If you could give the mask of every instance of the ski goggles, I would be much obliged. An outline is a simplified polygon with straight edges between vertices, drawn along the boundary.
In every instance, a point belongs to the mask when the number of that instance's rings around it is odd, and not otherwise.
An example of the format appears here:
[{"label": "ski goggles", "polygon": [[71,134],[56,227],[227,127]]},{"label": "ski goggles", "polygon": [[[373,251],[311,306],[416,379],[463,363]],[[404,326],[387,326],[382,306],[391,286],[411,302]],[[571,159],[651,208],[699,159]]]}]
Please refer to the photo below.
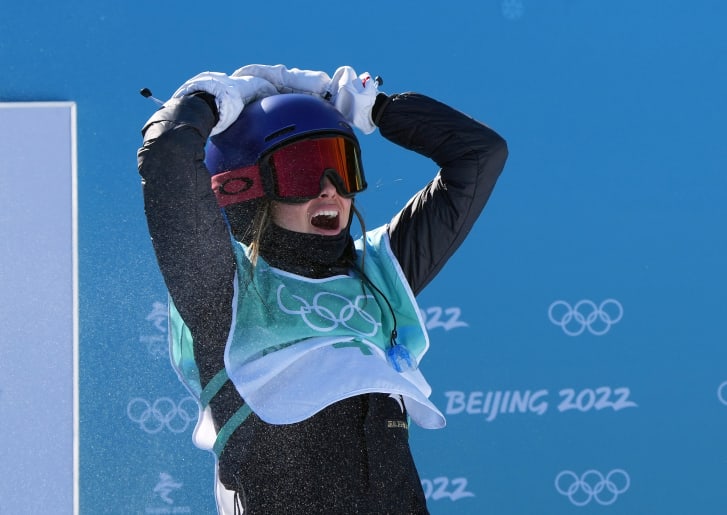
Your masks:
[{"label": "ski goggles", "polygon": [[324,177],[330,179],[341,195],[349,198],[365,190],[367,186],[363,171],[359,148],[355,141],[342,136],[329,136],[297,141],[277,149],[264,156],[257,165],[245,167],[218,174],[212,177],[212,185],[220,205],[224,206],[264,196],[278,201],[292,203],[305,202],[320,196]]},{"label": "ski goggles", "polygon": [[301,202],[313,199],[320,195],[324,175],[332,181],[342,196],[350,197],[364,190],[366,186],[358,145],[346,137],[336,136],[301,140],[284,146],[270,153],[261,160],[261,169],[266,170],[270,181],[269,196],[274,199],[289,202]]}]

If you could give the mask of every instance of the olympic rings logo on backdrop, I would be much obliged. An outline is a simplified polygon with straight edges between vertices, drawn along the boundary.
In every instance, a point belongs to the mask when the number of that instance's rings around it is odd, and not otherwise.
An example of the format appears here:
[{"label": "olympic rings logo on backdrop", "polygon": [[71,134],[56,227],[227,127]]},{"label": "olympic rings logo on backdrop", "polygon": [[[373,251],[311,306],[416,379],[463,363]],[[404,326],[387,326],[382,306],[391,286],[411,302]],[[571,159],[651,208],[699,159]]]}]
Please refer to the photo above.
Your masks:
[{"label": "olympic rings logo on backdrop", "polygon": [[726,389],[727,385],[727,381],[723,382],[723,384],[722,382],[718,388],[717,393],[718,398],[722,404],[727,405],[727,391]]},{"label": "olympic rings logo on backdrop", "polygon": [[127,415],[130,420],[138,425],[144,431],[149,434],[157,434],[166,428],[173,433],[181,433],[187,430],[189,426],[196,421],[198,410],[197,403],[192,396],[183,397],[178,403],[167,397],[158,398],[152,403],[143,398],[138,397],[131,400],[127,406]]},{"label": "olympic rings logo on backdrop", "polygon": [[297,295],[289,295],[294,299],[299,302],[300,306],[297,310],[285,306],[282,297],[282,292],[286,287],[280,284],[277,293],[278,306],[282,312],[292,315],[299,315],[304,322],[313,330],[321,332],[327,332],[335,330],[340,325],[360,335],[371,337],[377,334],[381,323],[376,321],[375,317],[362,308],[369,301],[376,300],[370,295],[358,295],[353,302],[348,298],[334,293],[324,291],[316,294],[312,300],[312,304],[305,299]]},{"label": "olympic rings logo on backdrop", "polygon": [[580,477],[574,472],[567,470],[562,471],[555,477],[555,489],[562,495],[567,496],[573,505],[584,506],[594,500],[599,504],[605,506],[613,504],[621,494],[625,493],[630,488],[630,478],[627,472],[621,469],[611,470],[605,477],[599,471],[592,469],[583,473]]},{"label": "olympic rings logo on backdrop", "polygon": [[612,326],[620,321],[623,316],[623,307],[616,299],[607,299],[596,305],[592,300],[580,300],[573,306],[562,300],[558,300],[552,303],[548,310],[549,319],[554,324],[561,327],[565,334],[572,336],[577,336],[581,334],[587,329],[591,334],[599,336],[608,332]]}]

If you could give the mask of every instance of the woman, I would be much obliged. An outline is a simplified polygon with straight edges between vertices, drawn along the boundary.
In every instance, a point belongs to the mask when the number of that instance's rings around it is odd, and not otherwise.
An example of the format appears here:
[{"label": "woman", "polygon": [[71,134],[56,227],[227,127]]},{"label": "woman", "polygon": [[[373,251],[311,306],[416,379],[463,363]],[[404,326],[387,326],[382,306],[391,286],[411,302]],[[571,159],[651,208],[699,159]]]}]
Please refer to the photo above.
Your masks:
[{"label": "woman", "polygon": [[[426,96],[415,94],[385,95],[367,74],[358,76],[345,66],[330,79],[322,72],[251,65],[232,75],[204,74],[190,80],[146,123],[139,159],[147,218],[158,262],[171,296],[172,356],[181,378],[199,398],[202,412],[195,435],[196,445],[216,452],[219,513],[427,513],[426,502],[408,444],[408,420],[430,428],[442,427],[445,419],[428,399],[430,389],[417,367],[429,343],[414,297],[432,280],[466,236],[487,201],[508,155],[505,141],[488,127]],[[367,133],[378,127],[385,139],[429,157],[442,169],[387,225],[354,242],[350,234],[355,195],[366,188],[358,143],[352,124]]]}]

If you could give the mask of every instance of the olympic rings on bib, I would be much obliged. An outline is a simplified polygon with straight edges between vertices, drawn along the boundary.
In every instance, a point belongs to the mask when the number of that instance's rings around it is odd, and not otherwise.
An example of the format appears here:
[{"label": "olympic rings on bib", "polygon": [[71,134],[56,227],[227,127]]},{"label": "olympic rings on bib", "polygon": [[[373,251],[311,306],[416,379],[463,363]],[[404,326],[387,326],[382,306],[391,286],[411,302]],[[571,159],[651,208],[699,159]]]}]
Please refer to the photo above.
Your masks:
[{"label": "olympic rings on bib", "polygon": [[[277,291],[278,306],[282,313],[300,316],[307,326],[318,332],[330,332],[342,326],[361,336],[372,337],[376,335],[382,325],[377,320],[376,314],[369,313],[365,308],[368,302],[376,300],[370,295],[359,295],[353,300],[332,292],[323,291],[316,294],[311,302],[297,295],[290,294],[284,299],[285,285],[280,285]],[[298,306],[290,307],[285,305],[293,300]],[[371,302],[370,306],[375,306],[375,302]]]}]

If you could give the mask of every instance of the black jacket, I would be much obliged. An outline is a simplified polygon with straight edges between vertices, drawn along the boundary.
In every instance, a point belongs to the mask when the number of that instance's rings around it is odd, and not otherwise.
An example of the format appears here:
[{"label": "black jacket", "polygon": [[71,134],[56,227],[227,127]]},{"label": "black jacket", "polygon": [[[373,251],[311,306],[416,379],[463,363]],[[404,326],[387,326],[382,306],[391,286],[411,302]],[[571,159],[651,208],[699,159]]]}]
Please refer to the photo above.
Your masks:
[{"label": "black jacket", "polygon": [[[198,95],[170,101],[151,118],[143,129],[144,143],[138,154],[139,171],[142,176],[146,216],[161,272],[173,300],[195,339],[195,352],[203,384],[221,369],[225,344],[232,317],[233,280],[235,263],[228,230],[210,186],[210,176],[204,164],[204,146],[217,117],[212,106]],[[441,103],[420,94],[408,93],[378,98],[373,115],[382,135],[398,145],[431,158],[440,168],[439,173],[392,218],[389,227],[391,248],[416,295],[432,280],[463,241],[488,200],[507,157],[506,141],[488,127]],[[211,404],[216,423],[223,424],[242,402],[229,382]],[[254,459],[225,449],[226,460]],[[345,403],[337,408],[342,413],[360,410]],[[246,446],[240,434],[227,444]],[[247,433],[247,443],[256,436]]]}]

